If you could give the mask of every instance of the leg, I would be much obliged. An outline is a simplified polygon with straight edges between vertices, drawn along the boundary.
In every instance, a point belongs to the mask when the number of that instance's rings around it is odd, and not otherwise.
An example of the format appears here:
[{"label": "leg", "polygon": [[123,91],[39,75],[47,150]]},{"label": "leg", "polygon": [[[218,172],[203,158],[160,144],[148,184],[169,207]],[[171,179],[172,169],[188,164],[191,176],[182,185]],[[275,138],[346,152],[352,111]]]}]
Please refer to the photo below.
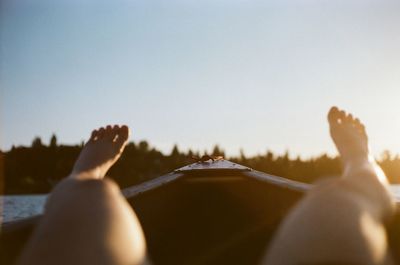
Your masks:
[{"label": "leg", "polygon": [[144,264],[146,251],[144,237],[138,220],[131,208],[120,193],[116,184],[110,180],[103,179],[107,171],[118,159],[123,151],[129,135],[129,130],[126,126],[120,127],[116,126],[94,131],[90,139],[83,149],[70,176],[61,182],[51,193],[47,203],[45,213],[23,253],[18,264]]},{"label": "leg", "polygon": [[328,116],[332,138],[336,145],[344,165],[344,173],[342,178],[317,184],[291,212],[281,226],[264,260],[264,264],[385,264],[391,264],[384,222],[394,214],[394,201],[387,187],[387,181],[384,174],[372,157],[369,152],[365,129],[359,120],[334,107],[330,111]]}]

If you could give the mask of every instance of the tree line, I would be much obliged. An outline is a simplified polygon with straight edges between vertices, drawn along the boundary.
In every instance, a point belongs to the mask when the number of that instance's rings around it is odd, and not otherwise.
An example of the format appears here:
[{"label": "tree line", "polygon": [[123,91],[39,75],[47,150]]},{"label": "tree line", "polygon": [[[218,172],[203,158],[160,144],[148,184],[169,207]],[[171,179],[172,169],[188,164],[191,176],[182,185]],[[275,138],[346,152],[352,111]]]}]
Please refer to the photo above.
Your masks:
[{"label": "tree line", "polygon": [[[50,140],[49,144],[44,144],[40,138],[35,138],[30,147],[14,147],[6,152],[0,152],[0,176],[4,181],[0,190],[5,194],[48,193],[56,183],[69,174],[84,144],[71,146],[57,144],[57,137],[53,135]],[[131,186],[157,177],[194,162],[192,156],[201,156],[199,152],[188,151],[182,153],[175,144],[171,153],[166,155],[151,146],[145,140],[137,143],[131,142],[127,145],[123,154],[120,159],[109,172],[108,176],[114,179],[122,188]],[[239,156],[226,158],[232,161],[267,173],[303,182],[311,183],[321,178],[339,176],[341,172],[341,165],[339,157],[331,157],[325,154],[310,159],[291,158],[288,152],[282,155],[277,155],[270,151],[263,154],[247,158],[242,151]],[[400,156],[395,156],[386,150],[378,161],[392,183],[400,183]],[[218,156],[225,156],[224,152],[219,146],[215,146],[213,150],[209,155]]]}]

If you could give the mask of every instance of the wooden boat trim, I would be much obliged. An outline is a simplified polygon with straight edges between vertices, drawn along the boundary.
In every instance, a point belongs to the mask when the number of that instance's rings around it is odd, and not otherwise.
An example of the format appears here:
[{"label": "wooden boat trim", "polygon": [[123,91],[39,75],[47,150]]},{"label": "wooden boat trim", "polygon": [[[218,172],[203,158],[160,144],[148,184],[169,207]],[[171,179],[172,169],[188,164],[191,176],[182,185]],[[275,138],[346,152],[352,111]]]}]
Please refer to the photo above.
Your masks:
[{"label": "wooden boat trim", "polygon": [[249,177],[255,178],[255,179],[275,185],[280,187],[289,189],[301,192],[306,192],[314,185],[305,183],[299,182],[281,177],[254,170],[251,170],[251,171],[243,173],[245,175]]},{"label": "wooden boat trim", "polygon": [[299,182],[261,172],[227,160],[220,159],[215,161],[197,162],[178,169],[170,173],[140,184],[122,190],[122,194],[127,198],[131,198],[147,191],[152,190],[179,179],[187,175],[194,174],[198,175],[207,174],[211,173],[229,175],[231,174],[244,176],[256,179],[257,180],[269,183],[280,187],[302,192],[306,192],[312,185]]},{"label": "wooden boat trim", "polygon": [[168,174],[167,174],[149,181],[130,187],[126,188],[121,191],[125,198],[131,198],[145,192],[162,186],[175,181],[180,178],[184,177],[184,173],[177,173],[173,172]]}]

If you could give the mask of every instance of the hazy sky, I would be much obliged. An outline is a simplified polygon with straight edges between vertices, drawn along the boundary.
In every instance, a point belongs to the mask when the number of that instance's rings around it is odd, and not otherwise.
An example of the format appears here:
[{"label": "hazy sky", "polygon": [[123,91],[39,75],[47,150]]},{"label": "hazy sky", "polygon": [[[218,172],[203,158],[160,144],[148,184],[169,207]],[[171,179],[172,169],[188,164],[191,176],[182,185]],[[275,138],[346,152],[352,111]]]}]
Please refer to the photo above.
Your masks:
[{"label": "hazy sky", "polygon": [[0,84],[1,123],[0,148],[7,151],[12,145],[29,145],[35,136],[40,136],[46,143],[54,132],[61,143],[74,144],[86,139],[92,129],[105,124],[125,123],[132,127],[134,140],[145,139],[164,152],[169,152],[176,142],[181,149],[210,150],[217,142],[231,155],[236,155],[242,147],[247,155],[263,153],[268,149],[280,153],[286,150],[306,157],[324,152],[334,153],[334,147],[329,138],[325,115],[331,105],[337,105],[352,111],[366,123],[375,155],[386,149],[400,154],[400,2],[380,0],[340,1],[281,1],[151,1],[117,0],[111,1],[79,0],[1,0],[0,43],[1,47]]}]

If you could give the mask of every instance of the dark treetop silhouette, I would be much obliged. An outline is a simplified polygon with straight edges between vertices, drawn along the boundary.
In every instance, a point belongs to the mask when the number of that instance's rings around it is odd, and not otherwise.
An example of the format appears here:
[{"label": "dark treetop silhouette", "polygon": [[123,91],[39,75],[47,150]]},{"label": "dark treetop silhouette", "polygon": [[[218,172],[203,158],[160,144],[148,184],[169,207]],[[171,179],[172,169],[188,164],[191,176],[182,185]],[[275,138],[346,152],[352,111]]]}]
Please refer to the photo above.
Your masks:
[{"label": "dark treetop silhouette", "polygon": [[[10,151],[2,153],[4,160],[4,165],[0,164],[4,169],[5,186],[3,190],[5,194],[47,193],[59,181],[69,173],[82,147],[81,145],[69,146],[57,144],[57,138],[53,134],[48,145],[44,144],[40,138],[34,138],[31,147],[13,147]],[[170,154],[166,155],[152,147],[145,141],[136,143],[132,142],[128,144],[122,157],[109,173],[110,177],[114,178],[122,188],[134,185],[161,175],[192,162],[191,157],[195,155],[200,156],[199,152],[180,152],[176,144]],[[300,158],[290,159],[288,151],[283,155],[276,155],[268,151],[264,154],[246,158],[242,151],[238,157],[230,157],[231,161],[271,174],[302,182],[311,183],[320,178],[340,175],[341,168],[339,159],[330,157],[325,154],[305,160]],[[400,157],[392,155],[386,150],[381,157],[380,164],[392,183],[400,183]],[[211,155],[220,155],[224,156],[224,152],[219,146],[215,146]]]}]

